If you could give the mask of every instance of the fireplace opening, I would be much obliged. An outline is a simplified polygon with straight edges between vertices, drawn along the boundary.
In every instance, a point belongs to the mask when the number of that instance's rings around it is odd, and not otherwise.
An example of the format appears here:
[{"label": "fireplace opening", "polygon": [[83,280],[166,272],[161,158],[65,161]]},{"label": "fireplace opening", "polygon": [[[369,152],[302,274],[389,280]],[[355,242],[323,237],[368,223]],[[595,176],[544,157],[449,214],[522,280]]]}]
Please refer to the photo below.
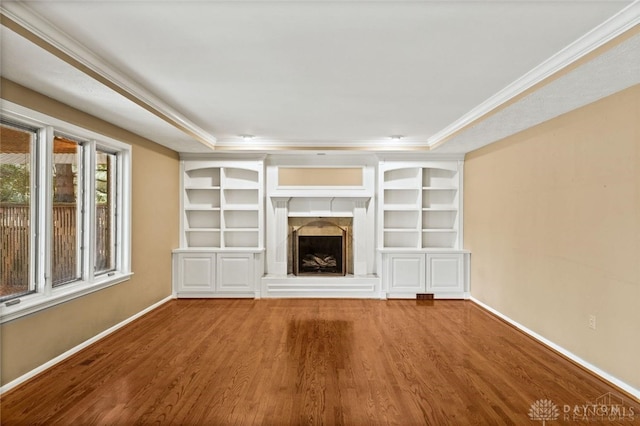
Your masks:
[{"label": "fireplace opening", "polygon": [[343,255],[342,251],[343,245],[342,236],[298,236],[298,254],[297,275],[304,274],[335,274],[344,275],[343,260]]},{"label": "fireplace opening", "polygon": [[342,276],[346,275],[348,258],[347,251],[347,229],[325,220],[311,221],[302,226],[294,226],[292,234],[293,240],[292,272],[296,275],[331,275]]}]

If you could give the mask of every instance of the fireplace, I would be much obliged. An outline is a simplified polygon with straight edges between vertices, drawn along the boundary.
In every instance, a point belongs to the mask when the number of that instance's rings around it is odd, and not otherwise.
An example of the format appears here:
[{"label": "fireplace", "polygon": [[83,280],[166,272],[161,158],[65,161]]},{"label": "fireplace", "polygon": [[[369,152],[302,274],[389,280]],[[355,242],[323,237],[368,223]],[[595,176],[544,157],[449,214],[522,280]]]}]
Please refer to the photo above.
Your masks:
[{"label": "fireplace", "polygon": [[290,258],[291,272],[295,275],[315,275],[344,276],[349,272],[350,255],[351,222],[350,218],[291,218],[290,222],[291,232],[291,254]]},{"label": "fireplace", "polygon": [[[379,161],[376,155],[359,157],[340,155],[312,158],[283,155],[271,157],[266,163],[265,254],[265,274],[261,280],[261,297],[329,297],[350,298],[355,297],[378,298],[383,296],[380,277],[376,275],[376,212],[375,193],[376,171]],[[315,272],[300,273],[299,236],[328,235],[308,231],[312,227],[337,230],[333,236],[340,236],[342,240],[342,266],[337,274],[315,266]],[[289,167],[306,168],[302,172],[313,173],[316,166],[320,168],[362,167],[362,185],[346,186],[320,183],[317,187],[294,181],[280,182],[279,169]],[[332,263],[332,259],[321,258],[323,262]]]},{"label": "fireplace", "polygon": [[[381,298],[381,279],[375,273],[375,205],[372,201],[375,173],[375,167],[366,174],[366,188],[306,188],[302,190],[294,188],[279,188],[276,181],[267,179],[268,202],[266,212],[266,274],[261,281],[261,297],[329,297],[350,298],[354,297]],[[338,236],[342,239],[342,266],[337,273],[316,266],[313,272],[306,272],[300,268],[300,252],[299,236],[311,236],[315,235]],[[322,258],[323,262],[332,263],[330,259]],[[271,171],[277,171],[277,166],[272,166]],[[321,248],[318,252],[330,251]]]}]

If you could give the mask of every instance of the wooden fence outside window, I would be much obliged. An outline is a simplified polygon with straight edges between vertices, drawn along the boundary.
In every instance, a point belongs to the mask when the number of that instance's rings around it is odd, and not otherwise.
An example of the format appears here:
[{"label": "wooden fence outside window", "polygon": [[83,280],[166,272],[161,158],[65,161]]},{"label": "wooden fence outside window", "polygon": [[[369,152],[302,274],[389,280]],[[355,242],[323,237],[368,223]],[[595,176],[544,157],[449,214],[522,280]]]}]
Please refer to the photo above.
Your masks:
[{"label": "wooden fence outside window", "polygon": [[[30,209],[28,205],[2,203],[0,207],[0,247],[2,251],[0,266],[0,296],[24,292],[29,289],[30,225]],[[52,272],[54,285],[78,279],[77,248],[78,219],[75,204],[53,204],[53,252]],[[96,266],[99,271],[110,265],[111,247],[111,232],[110,228],[109,205],[98,205],[96,215],[97,230],[96,239]]]}]

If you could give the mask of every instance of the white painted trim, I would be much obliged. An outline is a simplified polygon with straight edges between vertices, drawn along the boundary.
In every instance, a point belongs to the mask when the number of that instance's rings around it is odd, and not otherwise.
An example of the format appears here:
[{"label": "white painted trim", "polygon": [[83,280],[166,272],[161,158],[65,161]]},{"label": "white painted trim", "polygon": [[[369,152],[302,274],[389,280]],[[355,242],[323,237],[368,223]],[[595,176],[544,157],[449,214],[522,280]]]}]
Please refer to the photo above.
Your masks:
[{"label": "white painted trim", "polygon": [[24,316],[30,315],[43,310],[72,300],[126,281],[130,279],[133,273],[117,273],[113,277],[105,274],[96,281],[92,282],[82,281],[71,283],[56,289],[47,286],[43,293],[28,294],[14,299],[21,300],[18,304],[7,306],[5,301],[0,306],[0,324],[12,321]]},{"label": "white painted trim", "polygon": [[563,49],[473,109],[451,124],[429,138],[427,145],[432,146],[441,142],[512,99],[566,67],[637,25],[640,24],[640,0],[636,0],[618,13]]},{"label": "white painted trim", "polygon": [[379,299],[381,282],[380,277],[374,275],[358,276],[349,275],[342,277],[286,276],[265,275],[261,280],[261,298],[346,298]]},{"label": "white painted trim", "polygon": [[505,315],[475,298],[471,296],[469,300],[507,322],[538,341],[566,357],[606,381],[609,382],[633,396],[640,401],[640,389],[637,389],[630,385],[613,376],[565,349]]},{"label": "white painted trim", "polygon": [[76,346],[30,371],[27,373],[0,387],[0,395],[1,395],[41,373],[104,338],[133,321],[159,307],[165,303],[174,299],[173,295],[170,295],[139,312]]},{"label": "white painted trim", "polygon": [[[194,137],[209,148],[216,147],[216,138],[189,120],[184,116],[147,90],[118,71],[112,66],[58,28],[54,26],[23,3],[15,2],[4,2],[0,7],[0,12],[21,26],[27,31],[44,42],[63,53],[106,80],[115,87],[127,93],[131,100],[178,129]],[[60,59],[64,61],[77,68],[75,64],[60,56]],[[78,68],[81,72],[88,74],[83,70]]]},{"label": "white painted trim", "polygon": [[99,145],[112,149],[123,150],[131,150],[131,145],[122,141],[54,117],[4,99],[0,99],[0,112],[4,117],[11,118],[32,126],[40,128],[50,126],[57,131],[87,140],[96,140]]},{"label": "white painted trim", "polygon": [[244,293],[232,293],[210,292],[177,292],[175,299],[186,299],[191,298],[200,299],[204,299],[208,298],[213,299],[252,299],[256,298],[255,295],[256,291],[252,290]]},{"label": "white painted trim", "polygon": [[[281,139],[275,140],[257,137],[248,142],[243,141],[239,141],[233,138],[218,139],[216,143],[216,149],[227,149],[231,150],[238,149],[258,149],[258,150],[271,148],[284,147],[303,147],[316,148],[320,147],[327,148],[344,147],[346,140],[323,140]],[[392,141],[385,137],[374,139],[359,139],[351,138],[347,140],[349,147],[360,148],[370,148],[389,152],[401,151],[412,148],[424,148],[428,143],[430,139],[423,137],[407,138],[400,141]]]},{"label": "white painted trim", "polygon": [[[42,238],[41,244],[37,244],[38,253],[35,260],[39,276],[35,278],[37,292],[15,298],[20,302],[7,306],[5,301],[0,306],[0,323],[4,323],[68,301],[128,280],[133,274],[131,270],[131,232],[130,228],[131,216],[131,157],[132,147],[126,143],[11,102],[0,99],[0,116],[37,128],[41,136],[47,142],[38,146],[38,169],[50,171],[53,155],[52,147],[55,130],[88,141],[89,153],[95,153],[96,146],[118,152],[121,163],[117,168],[119,186],[117,202],[120,208],[117,220],[117,239],[120,243],[117,250],[118,262],[118,270],[95,276],[93,272],[92,260],[94,244],[88,240],[84,241],[85,250],[84,269],[81,275],[84,279],[56,288],[52,288],[51,279],[51,258],[47,255],[51,247],[52,231],[49,221],[40,218],[37,222],[38,233]],[[38,180],[37,186],[44,189],[38,192],[38,211],[45,212],[52,210],[51,177],[49,173],[42,173]],[[87,224],[84,229],[94,229],[92,200],[93,186],[84,195],[84,199]],[[93,167],[88,167],[84,177],[88,179]]]}]

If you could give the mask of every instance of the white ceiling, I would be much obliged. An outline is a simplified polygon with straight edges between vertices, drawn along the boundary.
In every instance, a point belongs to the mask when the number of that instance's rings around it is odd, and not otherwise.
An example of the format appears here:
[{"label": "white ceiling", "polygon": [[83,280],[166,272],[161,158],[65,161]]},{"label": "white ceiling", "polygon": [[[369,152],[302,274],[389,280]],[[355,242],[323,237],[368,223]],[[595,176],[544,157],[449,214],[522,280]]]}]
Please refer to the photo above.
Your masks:
[{"label": "white ceiling", "polygon": [[[640,82],[638,35],[622,45],[622,50],[594,68],[578,67],[572,80],[558,83],[527,99],[538,111],[533,119],[514,126],[463,126],[473,115],[478,116],[529,86],[520,83],[543,63],[628,6],[631,1],[172,1],[54,1],[2,2],[3,13],[27,28],[34,34],[93,68],[113,84],[109,88],[58,57],[2,26],[1,73],[6,78],[182,152],[205,152],[214,144],[227,149],[323,148],[336,147],[395,149],[422,147],[447,139],[437,150],[463,153],[504,136],[550,117],[547,99],[561,99],[555,115]],[[584,97],[577,80],[589,86],[595,77],[598,89]],[[637,7],[631,7],[625,22],[637,23]],[[508,115],[491,119],[512,123],[515,117]],[[238,136],[245,134],[257,135],[249,143]],[[405,135],[402,141],[389,141],[389,135]],[[131,96],[122,96],[123,87]]]}]

